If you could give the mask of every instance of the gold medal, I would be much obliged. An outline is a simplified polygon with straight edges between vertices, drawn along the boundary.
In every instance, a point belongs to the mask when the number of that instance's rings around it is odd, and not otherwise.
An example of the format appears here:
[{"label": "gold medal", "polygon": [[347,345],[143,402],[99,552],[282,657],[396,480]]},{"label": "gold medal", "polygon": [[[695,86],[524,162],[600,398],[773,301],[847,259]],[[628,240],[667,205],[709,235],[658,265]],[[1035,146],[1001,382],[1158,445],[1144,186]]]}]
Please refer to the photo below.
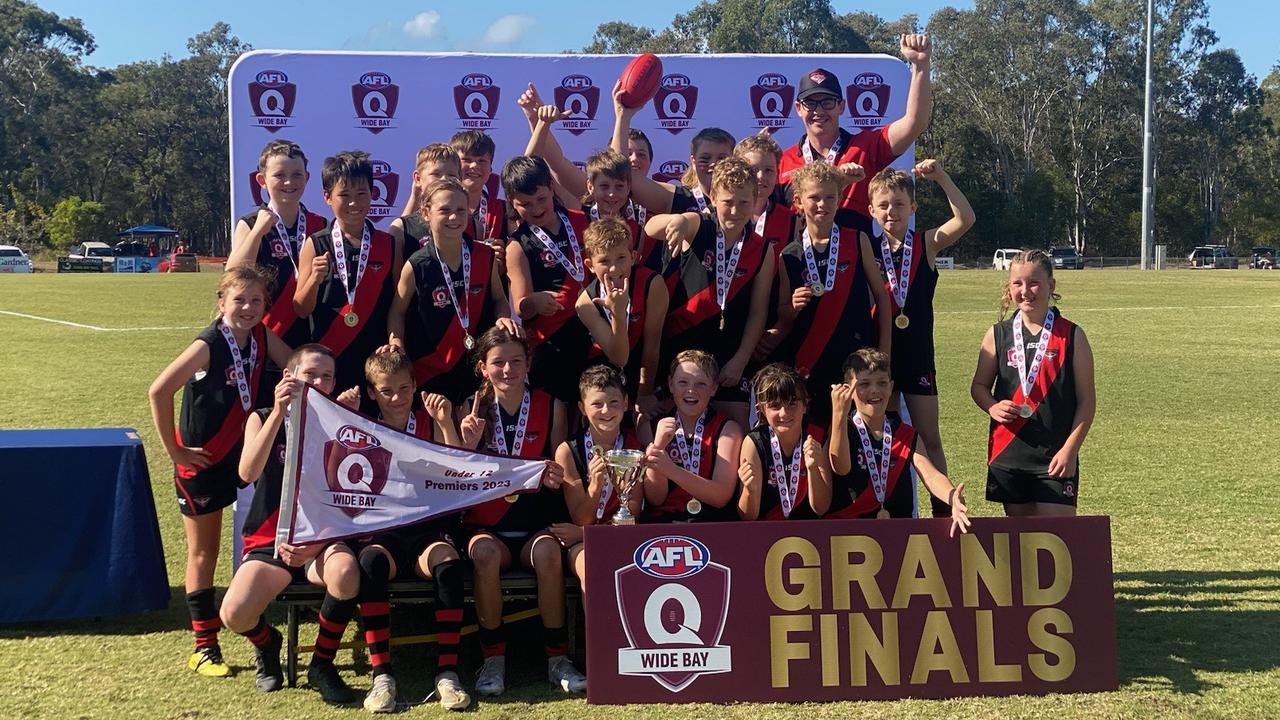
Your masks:
[{"label": "gold medal", "polygon": [[819,297],[823,295],[825,291],[825,287],[823,283],[815,281],[809,284],[808,287],[815,297]]},{"label": "gold medal", "polygon": [[724,331],[726,326],[724,313],[722,312],[720,317],[719,326],[719,331]]},{"label": "gold medal", "polygon": [[463,343],[465,348],[469,351],[474,349],[475,345],[475,341],[472,335],[465,335]]},{"label": "gold medal", "polygon": [[702,505],[700,501],[695,498],[691,498],[686,504],[686,511],[691,515],[696,515],[700,513],[702,509]]},{"label": "gold medal", "polygon": [[510,504],[513,504],[517,502],[519,495],[509,495],[504,497],[505,501]]},{"label": "gold medal", "polygon": [[348,311],[343,317],[343,322],[349,327],[355,327],[359,322],[359,316],[353,311]]},{"label": "gold medal", "polygon": [[887,519],[891,517],[889,511],[882,506],[876,514],[876,519]]},{"label": "gold medal", "polygon": [[1018,415],[1023,418],[1030,418],[1033,414],[1033,410],[1030,405],[1025,403],[1018,406]]},{"label": "gold medal", "polygon": [[907,329],[910,324],[909,318],[904,314],[900,312],[896,317],[894,321],[895,326],[899,329]]}]

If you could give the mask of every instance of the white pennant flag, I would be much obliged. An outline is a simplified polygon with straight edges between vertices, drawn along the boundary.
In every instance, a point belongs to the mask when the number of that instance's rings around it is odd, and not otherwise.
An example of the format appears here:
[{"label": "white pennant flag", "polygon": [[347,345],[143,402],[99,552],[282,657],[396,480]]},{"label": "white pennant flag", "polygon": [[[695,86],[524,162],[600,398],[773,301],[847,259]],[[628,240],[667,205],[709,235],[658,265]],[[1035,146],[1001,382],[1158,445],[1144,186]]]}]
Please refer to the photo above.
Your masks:
[{"label": "white pennant flag", "polygon": [[364,536],[462,510],[483,502],[539,488],[545,465],[544,460],[526,460],[443,446],[396,431],[337,403],[309,385],[291,403],[280,514],[275,542],[297,545]]}]

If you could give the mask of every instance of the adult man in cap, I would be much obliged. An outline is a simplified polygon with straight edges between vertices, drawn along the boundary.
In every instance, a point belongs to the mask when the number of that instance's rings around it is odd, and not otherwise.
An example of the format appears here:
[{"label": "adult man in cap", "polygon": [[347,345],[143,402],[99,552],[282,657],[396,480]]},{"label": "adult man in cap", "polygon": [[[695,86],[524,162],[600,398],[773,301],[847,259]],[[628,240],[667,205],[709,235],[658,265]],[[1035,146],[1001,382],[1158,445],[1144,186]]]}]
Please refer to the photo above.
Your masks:
[{"label": "adult man in cap", "polygon": [[855,135],[840,127],[839,120],[845,110],[844,87],[834,73],[819,67],[801,78],[795,106],[797,116],[804,122],[806,133],[800,142],[784,151],[779,166],[779,183],[788,183],[792,172],[811,161],[822,159],[842,169],[856,180],[845,191],[841,201],[841,210],[856,211],[849,218],[853,225],[869,232],[870,222],[868,212],[867,179],[886,167],[907,150],[928,125],[931,109],[930,63],[931,41],[926,34],[905,34],[900,37],[900,54],[911,64],[911,79],[904,115],[885,127],[865,130]]}]

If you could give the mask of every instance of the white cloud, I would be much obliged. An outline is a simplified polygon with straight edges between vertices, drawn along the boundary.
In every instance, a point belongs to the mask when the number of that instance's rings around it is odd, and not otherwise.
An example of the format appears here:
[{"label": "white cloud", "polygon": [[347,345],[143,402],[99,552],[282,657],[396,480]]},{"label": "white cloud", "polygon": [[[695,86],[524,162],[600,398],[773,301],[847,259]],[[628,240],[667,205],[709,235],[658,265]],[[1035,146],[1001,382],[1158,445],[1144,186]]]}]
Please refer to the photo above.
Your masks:
[{"label": "white cloud", "polygon": [[487,46],[510,46],[520,41],[536,24],[535,18],[529,15],[515,14],[499,16],[487,28],[481,40],[481,44]]},{"label": "white cloud", "polygon": [[435,39],[442,31],[440,14],[435,11],[427,11],[419,14],[404,23],[402,32],[411,37],[427,40]]}]

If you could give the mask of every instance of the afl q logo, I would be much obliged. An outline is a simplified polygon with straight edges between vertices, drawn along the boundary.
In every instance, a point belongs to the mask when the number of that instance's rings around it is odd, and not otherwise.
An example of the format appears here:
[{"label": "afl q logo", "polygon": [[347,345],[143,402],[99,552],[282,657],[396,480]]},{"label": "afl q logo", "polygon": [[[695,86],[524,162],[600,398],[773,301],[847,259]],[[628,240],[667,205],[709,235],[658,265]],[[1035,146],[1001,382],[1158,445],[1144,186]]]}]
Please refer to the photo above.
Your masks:
[{"label": "afl q logo", "polygon": [[784,75],[777,73],[766,73],[759,76],[756,84],[750,88],[749,94],[752,111],[758,128],[766,128],[772,133],[785,126],[794,101],[795,89]]},{"label": "afl q logo", "polygon": [[659,127],[675,134],[689,128],[695,114],[698,96],[698,89],[685,74],[670,74],[663,77],[653,101],[653,106],[659,121]]},{"label": "afl q logo", "polygon": [[877,127],[883,124],[890,97],[891,88],[878,73],[865,72],[855,77],[852,85],[846,86],[846,97],[848,110],[854,127],[870,128]]},{"label": "afl q logo", "polygon": [[719,644],[728,618],[730,592],[730,568],[711,561],[711,554],[707,546],[692,537],[672,535],[647,540],[635,549],[631,563],[615,571],[615,588],[620,618],[630,647],[618,649],[618,673],[624,675],[648,676],[673,693],[678,693],[690,685],[699,675],[730,672],[732,668],[731,647]]},{"label": "afl q logo", "polygon": [[286,126],[291,118],[295,105],[297,88],[283,71],[273,70],[263,70],[256,75],[254,81],[249,83],[248,88],[250,102],[257,125],[273,133]]},{"label": "afl q logo", "polygon": [[398,102],[399,87],[391,82],[391,76],[382,72],[366,72],[360,78],[358,83],[351,86],[353,104],[356,114],[357,126],[366,129],[375,134],[392,127],[391,123],[394,118]]},{"label": "afl q logo", "polygon": [[569,117],[561,121],[561,126],[572,134],[579,135],[593,128],[600,100],[600,88],[595,86],[588,76],[577,74],[563,77],[560,86],[554,89],[554,98],[556,106],[569,114]]},{"label": "afl q logo", "polygon": [[684,174],[688,169],[688,163],[681,160],[669,160],[662,163],[658,167],[658,171],[652,174],[652,178],[658,182],[679,183]]},{"label": "afl q logo", "polygon": [[368,215],[375,223],[391,214],[394,210],[398,190],[399,174],[392,171],[390,163],[379,160],[370,160],[374,178],[371,190],[371,203]]},{"label": "afl q logo", "polygon": [[454,100],[461,127],[467,129],[487,129],[491,127],[497,112],[500,98],[500,88],[494,84],[491,77],[482,73],[472,73],[463,77],[458,85],[454,87]]},{"label": "afl q logo", "polygon": [[377,507],[378,498],[388,479],[391,457],[390,451],[382,447],[377,437],[355,426],[344,425],[337,432],[335,438],[324,443],[324,461],[328,500],[327,505],[338,508],[352,518]]}]

